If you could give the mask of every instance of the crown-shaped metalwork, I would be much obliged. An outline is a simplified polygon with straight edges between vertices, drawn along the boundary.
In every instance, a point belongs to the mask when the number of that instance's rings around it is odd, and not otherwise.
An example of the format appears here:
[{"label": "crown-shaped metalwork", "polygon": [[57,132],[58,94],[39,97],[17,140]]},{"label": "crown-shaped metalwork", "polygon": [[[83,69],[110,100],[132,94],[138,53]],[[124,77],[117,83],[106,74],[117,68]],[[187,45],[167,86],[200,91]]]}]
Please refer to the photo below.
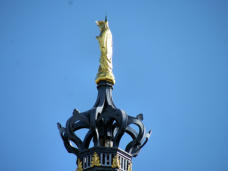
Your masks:
[{"label": "crown-shaped metalwork", "polygon": [[[68,152],[79,156],[80,152],[88,149],[91,142],[93,139],[94,147],[103,147],[118,148],[121,140],[122,136],[126,133],[130,135],[132,139],[125,147],[125,151],[134,157],[138,154],[140,150],[146,143],[151,133],[151,130],[147,133],[145,132],[145,128],[142,122],[143,118],[142,113],[134,117],[127,115],[125,111],[118,109],[114,104],[112,98],[112,84],[106,81],[100,81],[97,87],[98,89],[98,96],[95,104],[92,109],[81,113],[76,109],[74,109],[73,114],[68,120],[64,129],[59,122],[58,125],[59,131],[65,146]],[[87,127],[88,131],[84,139],[80,139],[77,135],[77,131]],[[130,125],[133,124],[137,126],[139,131],[137,131]],[[77,147],[73,146],[71,142],[73,142]]]},{"label": "crown-shaped metalwork", "polygon": [[[58,123],[59,131],[67,151],[76,155],[77,157],[77,164],[78,166],[77,171],[83,171],[81,170],[92,171],[131,171],[132,165],[132,157],[136,157],[140,150],[147,142],[151,132],[146,133],[144,126],[142,122],[143,118],[143,114],[140,114],[135,117],[127,115],[125,111],[118,109],[114,104],[112,98],[112,91],[115,80],[114,75],[112,72],[112,36],[106,17],[105,21],[97,21],[96,23],[100,30],[100,35],[96,37],[99,43],[101,53],[100,60],[100,64],[96,78],[98,92],[98,96],[94,106],[89,110],[84,112],[80,112],[74,108],[73,115],[68,120],[65,127],[62,127],[60,123]],[[132,139],[126,146],[124,151],[119,148],[119,146],[121,139],[125,133],[130,135]],[[77,135],[77,131],[86,128],[89,130],[82,139]],[[136,125],[139,129],[134,129],[131,125]],[[93,142],[93,146],[91,149],[90,146]]]}]

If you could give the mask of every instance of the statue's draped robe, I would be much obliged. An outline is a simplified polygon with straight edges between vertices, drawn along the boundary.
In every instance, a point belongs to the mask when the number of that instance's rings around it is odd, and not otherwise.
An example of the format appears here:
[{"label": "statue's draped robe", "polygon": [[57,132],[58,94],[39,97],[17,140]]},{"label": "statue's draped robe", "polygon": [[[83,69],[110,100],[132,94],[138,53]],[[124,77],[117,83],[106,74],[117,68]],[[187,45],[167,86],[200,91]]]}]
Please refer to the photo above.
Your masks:
[{"label": "statue's draped robe", "polygon": [[105,80],[110,82],[114,84],[115,82],[114,76],[112,72],[112,34],[109,28],[108,29],[108,25],[107,24],[105,28],[104,26],[101,30],[100,36],[97,36],[97,40],[98,38],[101,53],[100,60],[100,64],[96,78],[96,83],[97,83],[102,80]]}]

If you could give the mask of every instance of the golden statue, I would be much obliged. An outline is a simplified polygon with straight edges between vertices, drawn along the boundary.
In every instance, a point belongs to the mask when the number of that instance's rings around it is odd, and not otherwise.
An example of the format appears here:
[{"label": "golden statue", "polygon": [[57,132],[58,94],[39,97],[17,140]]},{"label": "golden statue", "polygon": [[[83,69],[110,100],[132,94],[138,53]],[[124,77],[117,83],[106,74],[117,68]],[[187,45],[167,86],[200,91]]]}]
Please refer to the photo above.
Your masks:
[{"label": "golden statue", "polygon": [[132,171],[132,163],[129,163],[128,166],[128,171]]},{"label": "golden statue", "polygon": [[120,162],[118,156],[119,155],[115,155],[114,159],[113,157],[112,168],[116,168],[120,169]]},{"label": "golden statue", "polygon": [[82,164],[81,160],[79,158],[77,163],[78,167],[76,171],[83,171]]},{"label": "golden statue", "polygon": [[98,154],[95,152],[94,153],[92,157],[91,166],[91,167],[98,166],[102,165],[100,163],[100,162]]},{"label": "golden statue", "polygon": [[107,81],[113,83],[111,84],[115,84],[115,80],[114,76],[112,72],[112,34],[109,28],[107,17],[105,17],[105,21],[96,21],[96,23],[100,30],[100,35],[96,37],[99,43],[101,53],[100,60],[100,64],[96,78],[96,82],[97,84],[101,81]]}]

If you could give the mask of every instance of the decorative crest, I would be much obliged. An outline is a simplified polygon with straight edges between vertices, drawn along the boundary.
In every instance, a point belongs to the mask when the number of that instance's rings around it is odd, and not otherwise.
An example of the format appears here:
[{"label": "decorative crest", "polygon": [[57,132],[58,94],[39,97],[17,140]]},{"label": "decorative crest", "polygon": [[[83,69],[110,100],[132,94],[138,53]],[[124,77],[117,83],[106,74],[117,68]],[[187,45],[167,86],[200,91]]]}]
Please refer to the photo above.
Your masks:
[{"label": "decorative crest", "polygon": [[98,154],[95,152],[94,153],[92,158],[91,167],[97,166],[100,166],[100,162]]},{"label": "decorative crest", "polygon": [[81,159],[80,161],[80,158],[78,158],[78,162],[77,163],[78,167],[76,171],[83,171]]},{"label": "decorative crest", "polygon": [[115,155],[115,157],[113,159],[112,168],[118,168],[119,170],[120,166],[120,162],[118,156],[119,155]]},{"label": "decorative crest", "polygon": [[128,166],[128,170],[126,171],[132,171],[132,163],[129,163]]}]

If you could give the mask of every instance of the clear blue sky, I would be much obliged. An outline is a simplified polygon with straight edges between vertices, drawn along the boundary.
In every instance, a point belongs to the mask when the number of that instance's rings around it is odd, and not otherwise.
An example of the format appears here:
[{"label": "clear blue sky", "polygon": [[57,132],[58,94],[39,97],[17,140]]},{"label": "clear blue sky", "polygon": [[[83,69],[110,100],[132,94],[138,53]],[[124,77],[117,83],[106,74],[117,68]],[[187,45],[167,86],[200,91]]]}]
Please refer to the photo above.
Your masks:
[{"label": "clear blue sky", "polygon": [[64,124],[71,115],[74,108],[84,111],[91,108],[96,100],[97,92],[94,79],[97,71],[99,58],[99,47],[95,37],[100,33],[94,21],[101,19],[108,15],[113,38],[113,62],[116,81],[113,92],[113,98],[116,106],[124,110],[131,116],[143,112],[145,126],[153,131],[150,141],[133,161],[133,171],[228,171],[228,165],[228,9],[228,0],[154,0],[141,1],[119,0],[41,0],[37,1],[25,0],[0,0],[0,126],[1,133],[0,146],[0,171],[72,171],[76,168],[74,156],[66,152],[56,126],[57,121]]}]

